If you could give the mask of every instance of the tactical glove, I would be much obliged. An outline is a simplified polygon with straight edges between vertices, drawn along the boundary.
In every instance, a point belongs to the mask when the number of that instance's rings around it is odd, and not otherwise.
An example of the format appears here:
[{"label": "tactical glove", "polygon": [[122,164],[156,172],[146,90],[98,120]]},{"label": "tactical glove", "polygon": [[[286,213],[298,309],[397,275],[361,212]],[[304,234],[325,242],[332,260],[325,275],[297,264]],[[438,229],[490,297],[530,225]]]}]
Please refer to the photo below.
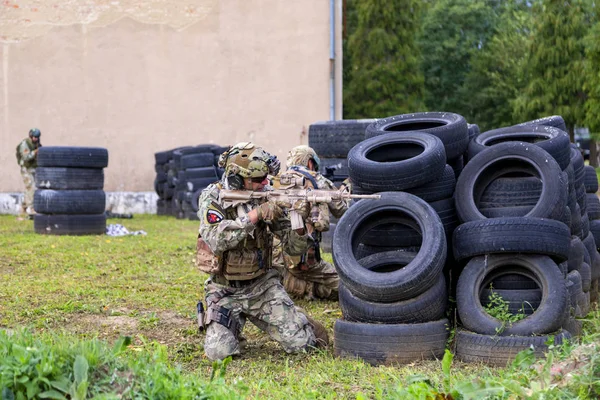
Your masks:
[{"label": "tactical glove", "polygon": [[283,215],[283,210],[276,204],[272,202],[265,202],[260,205],[256,208],[257,212],[257,216],[259,220],[262,220],[268,222],[275,220],[279,218]]}]

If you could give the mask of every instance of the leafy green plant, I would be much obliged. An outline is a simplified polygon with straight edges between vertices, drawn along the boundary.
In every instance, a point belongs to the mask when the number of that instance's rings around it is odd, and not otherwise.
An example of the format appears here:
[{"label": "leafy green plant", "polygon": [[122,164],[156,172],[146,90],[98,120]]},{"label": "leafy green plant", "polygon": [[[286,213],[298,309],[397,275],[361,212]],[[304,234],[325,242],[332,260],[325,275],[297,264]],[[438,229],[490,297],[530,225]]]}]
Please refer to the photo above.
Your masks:
[{"label": "leafy green plant", "polygon": [[509,303],[506,301],[490,286],[489,302],[484,308],[489,315],[502,322],[502,325],[496,329],[497,334],[503,332],[506,327],[513,323],[521,320],[526,317],[523,308],[518,309],[518,313],[514,314],[509,310]]}]

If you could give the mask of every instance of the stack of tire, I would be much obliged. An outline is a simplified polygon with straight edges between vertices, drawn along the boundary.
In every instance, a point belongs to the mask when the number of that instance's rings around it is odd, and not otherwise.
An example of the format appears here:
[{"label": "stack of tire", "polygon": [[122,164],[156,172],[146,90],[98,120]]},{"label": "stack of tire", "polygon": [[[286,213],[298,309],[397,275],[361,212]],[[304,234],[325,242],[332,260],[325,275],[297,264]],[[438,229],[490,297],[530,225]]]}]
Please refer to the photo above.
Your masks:
[{"label": "stack of tire", "polygon": [[[575,292],[569,271],[572,267],[574,276],[583,265],[574,247],[579,237],[572,236],[571,227],[582,219],[577,204],[569,203],[569,195],[575,193],[570,184],[573,169],[568,135],[562,130],[550,126],[527,124],[485,132],[474,137],[469,146],[468,161],[457,182],[455,197],[457,213],[462,224],[454,231],[453,246],[454,258],[467,263],[459,277],[456,290],[458,315],[463,328],[457,331],[455,341],[457,358],[467,362],[484,362],[495,365],[505,365],[520,351],[532,347],[539,356],[547,349],[550,337],[558,344],[571,336],[567,327],[572,331],[577,323],[573,301]],[[493,291],[508,303],[511,314],[523,314],[525,318],[510,324],[493,317],[484,308],[489,302]]]},{"label": "stack of tire", "polygon": [[157,175],[155,179],[155,189],[159,197],[157,204],[157,215],[171,215],[181,219],[186,218],[197,221],[198,199],[202,190],[222,176],[223,170],[217,166],[219,155],[228,148],[210,144],[194,146],[188,146],[162,152],[155,153]]},{"label": "stack of tire", "polygon": [[[373,365],[400,363],[408,363],[424,359],[440,358],[443,354],[448,336],[448,321],[445,317],[448,296],[443,271],[447,247],[443,224],[435,210],[423,200],[409,193],[397,192],[382,192],[380,200],[362,200],[353,205],[339,221],[333,240],[333,256],[335,265],[340,277],[339,300],[343,318],[336,321],[334,328],[335,344],[334,351],[337,356],[362,359]],[[382,220],[384,226],[393,226],[399,228],[413,227],[422,237],[418,247],[400,247],[366,256],[359,256],[363,239],[382,227]],[[398,232],[393,233],[400,239]]]},{"label": "stack of tire", "polygon": [[[348,152],[357,144],[364,140],[366,127],[374,121],[373,119],[361,119],[357,120],[339,120],[315,122],[309,126],[308,144],[316,152],[319,157],[321,162],[320,173],[339,187],[344,180],[348,178]],[[321,249],[326,252],[331,252],[332,240],[336,227],[337,219],[332,216],[330,228],[322,234]]]},{"label": "stack of tire", "polygon": [[[463,166],[463,157],[469,142],[469,131],[467,122],[461,115],[443,112],[425,112],[399,115],[377,120],[366,128],[366,139],[352,149],[349,155],[349,164],[350,176],[353,183],[353,194],[368,194],[384,191],[403,191],[417,196],[426,201],[438,214],[443,224],[449,249],[453,231],[458,224],[453,197],[457,178]],[[421,237],[413,228],[386,223],[382,223],[372,236],[364,238],[359,256],[367,256],[374,253],[393,250],[398,247],[419,246]],[[449,253],[446,258],[445,276],[449,284],[454,266],[453,257]]]},{"label": "stack of tire", "polygon": [[[598,201],[598,179],[595,168],[589,165],[584,167],[584,186],[587,194],[586,196],[587,208],[589,223],[589,233],[593,237],[596,249],[596,250],[600,249],[600,209]],[[592,262],[590,301],[595,304],[598,300],[598,293],[600,289],[599,285],[600,277],[600,268]]]},{"label": "stack of tire", "polygon": [[154,154],[155,158],[155,170],[156,174],[154,182],[154,189],[158,196],[157,203],[157,215],[174,215],[173,199],[175,192],[175,186],[172,181],[173,175],[169,176],[169,172],[173,167],[173,152],[190,146],[163,151],[157,152]]},{"label": "stack of tire", "polygon": [[83,235],[104,234],[106,230],[106,217],[105,213],[106,197],[103,190],[104,180],[104,169],[108,164],[108,152],[106,148],[87,147],[45,146],[38,150],[35,181],[37,189],[34,195],[34,208],[37,213],[34,217],[34,229],[36,233],[56,235]]},{"label": "stack of tire", "polygon": [[201,192],[209,185],[219,180],[223,172],[217,165],[219,155],[228,148],[210,144],[205,144],[192,147],[173,151],[173,163],[168,173],[175,187],[175,191],[173,203],[175,216],[180,219],[186,218],[192,220],[197,220],[198,202]]}]

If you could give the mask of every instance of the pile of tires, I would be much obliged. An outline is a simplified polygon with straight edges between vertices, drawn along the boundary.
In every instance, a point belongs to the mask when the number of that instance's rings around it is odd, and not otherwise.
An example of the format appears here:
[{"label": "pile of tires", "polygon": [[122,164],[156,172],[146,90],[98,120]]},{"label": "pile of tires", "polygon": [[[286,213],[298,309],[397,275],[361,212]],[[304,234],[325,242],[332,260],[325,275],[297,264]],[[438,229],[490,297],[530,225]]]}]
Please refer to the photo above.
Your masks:
[{"label": "pile of tires", "polygon": [[[520,351],[532,347],[539,356],[546,350],[551,335],[556,345],[577,332],[578,321],[574,319],[586,310],[578,310],[581,286],[573,283],[580,270],[585,270],[588,264],[584,263],[580,236],[584,236],[581,227],[581,205],[577,203],[575,195],[579,180],[573,161],[568,135],[562,130],[555,127],[526,123],[518,126],[488,131],[475,136],[469,143],[468,160],[458,180],[455,195],[457,214],[462,224],[456,228],[453,237],[453,251],[455,259],[467,263],[461,273],[456,286],[457,309],[462,328],[457,331],[455,342],[457,358],[467,362],[484,362],[494,365],[505,365]],[[523,319],[508,323],[490,315],[484,306],[492,302],[494,293],[503,299],[512,314],[520,314]]]},{"label": "pile of tires", "polygon": [[183,147],[167,151],[155,153],[155,169],[157,173],[154,186],[159,198],[157,202],[157,215],[171,215],[181,219],[186,218],[197,221],[198,201],[201,191],[208,186],[221,178],[223,171],[217,164],[219,155],[228,148],[210,144],[188,147]]},{"label": "pile of tires", "polygon": [[[361,119],[357,120],[340,120],[315,122],[309,126],[308,141],[308,145],[316,152],[320,159],[321,163],[319,172],[325,177],[330,180],[338,187],[348,178],[348,152],[357,144],[364,140],[365,136],[365,130],[368,125],[375,121],[374,119]],[[322,233],[321,249],[326,252],[331,252],[333,235],[336,228],[337,219],[331,216],[331,224],[329,230]]]},{"label": "pile of tires", "polygon": [[[438,358],[443,355],[448,335],[448,321],[445,316],[448,297],[445,278],[442,272],[445,263],[447,244],[443,225],[437,212],[423,200],[409,193],[397,192],[382,192],[380,200],[362,200],[351,207],[339,221],[333,239],[333,256],[335,265],[340,277],[339,300],[343,318],[336,321],[334,328],[335,343],[334,350],[339,357],[359,358],[373,365],[413,362],[417,360]],[[381,232],[386,228],[392,237],[402,241],[404,233],[415,231],[421,239],[417,247],[406,243],[389,246],[388,250],[366,255],[361,247],[376,234],[385,239]]]},{"label": "pile of tires", "polygon": [[[598,178],[594,167],[586,165],[583,174],[583,183],[586,194],[586,199],[587,221],[589,225],[588,235],[583,240],[584,245],[590,256],[590,264],[591,269],[590,284],[590,302],[593,303],[597,302],[598,298],[600,274],[600,267],[597,263],[600,261],[597,257],[597,251],[600,247],[600,202],[597,194],[598,190]],[[584,217],[583,223],[586,222]],[[592,250],[595,248],[596,252]]]},{"label": "pile of tires", "polygon": [[34,195],[34,208],[37,213],[34,217],[34,229],[36,233],[56,235],[81,235],[104,234],[106,229],[106,196],[103,190],[104,182],[104,169],[108,164],[108,152],[106,148],[84,147],[47,146],[39,148],[37,159],[38,167],[36,171],[35,181],[37,189]]}]

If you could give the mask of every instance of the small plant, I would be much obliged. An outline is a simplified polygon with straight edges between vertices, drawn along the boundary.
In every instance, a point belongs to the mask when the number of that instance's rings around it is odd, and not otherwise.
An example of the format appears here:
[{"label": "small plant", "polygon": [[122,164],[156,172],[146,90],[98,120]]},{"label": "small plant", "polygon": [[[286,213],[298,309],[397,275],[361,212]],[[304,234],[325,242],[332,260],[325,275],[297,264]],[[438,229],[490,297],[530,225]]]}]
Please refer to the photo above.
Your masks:
[{"label": "small plant", "polygon": [[502,322],[502,325],[496,329],[496,333],[499,334],[503,332],[505,328],[513,323],[523,319],[526,317],[522,306],[518,311],[518,313],[514,314],[510,311],[508,302],[506,301],[490,286],[489,303],[484,308],[489,315]]}]

